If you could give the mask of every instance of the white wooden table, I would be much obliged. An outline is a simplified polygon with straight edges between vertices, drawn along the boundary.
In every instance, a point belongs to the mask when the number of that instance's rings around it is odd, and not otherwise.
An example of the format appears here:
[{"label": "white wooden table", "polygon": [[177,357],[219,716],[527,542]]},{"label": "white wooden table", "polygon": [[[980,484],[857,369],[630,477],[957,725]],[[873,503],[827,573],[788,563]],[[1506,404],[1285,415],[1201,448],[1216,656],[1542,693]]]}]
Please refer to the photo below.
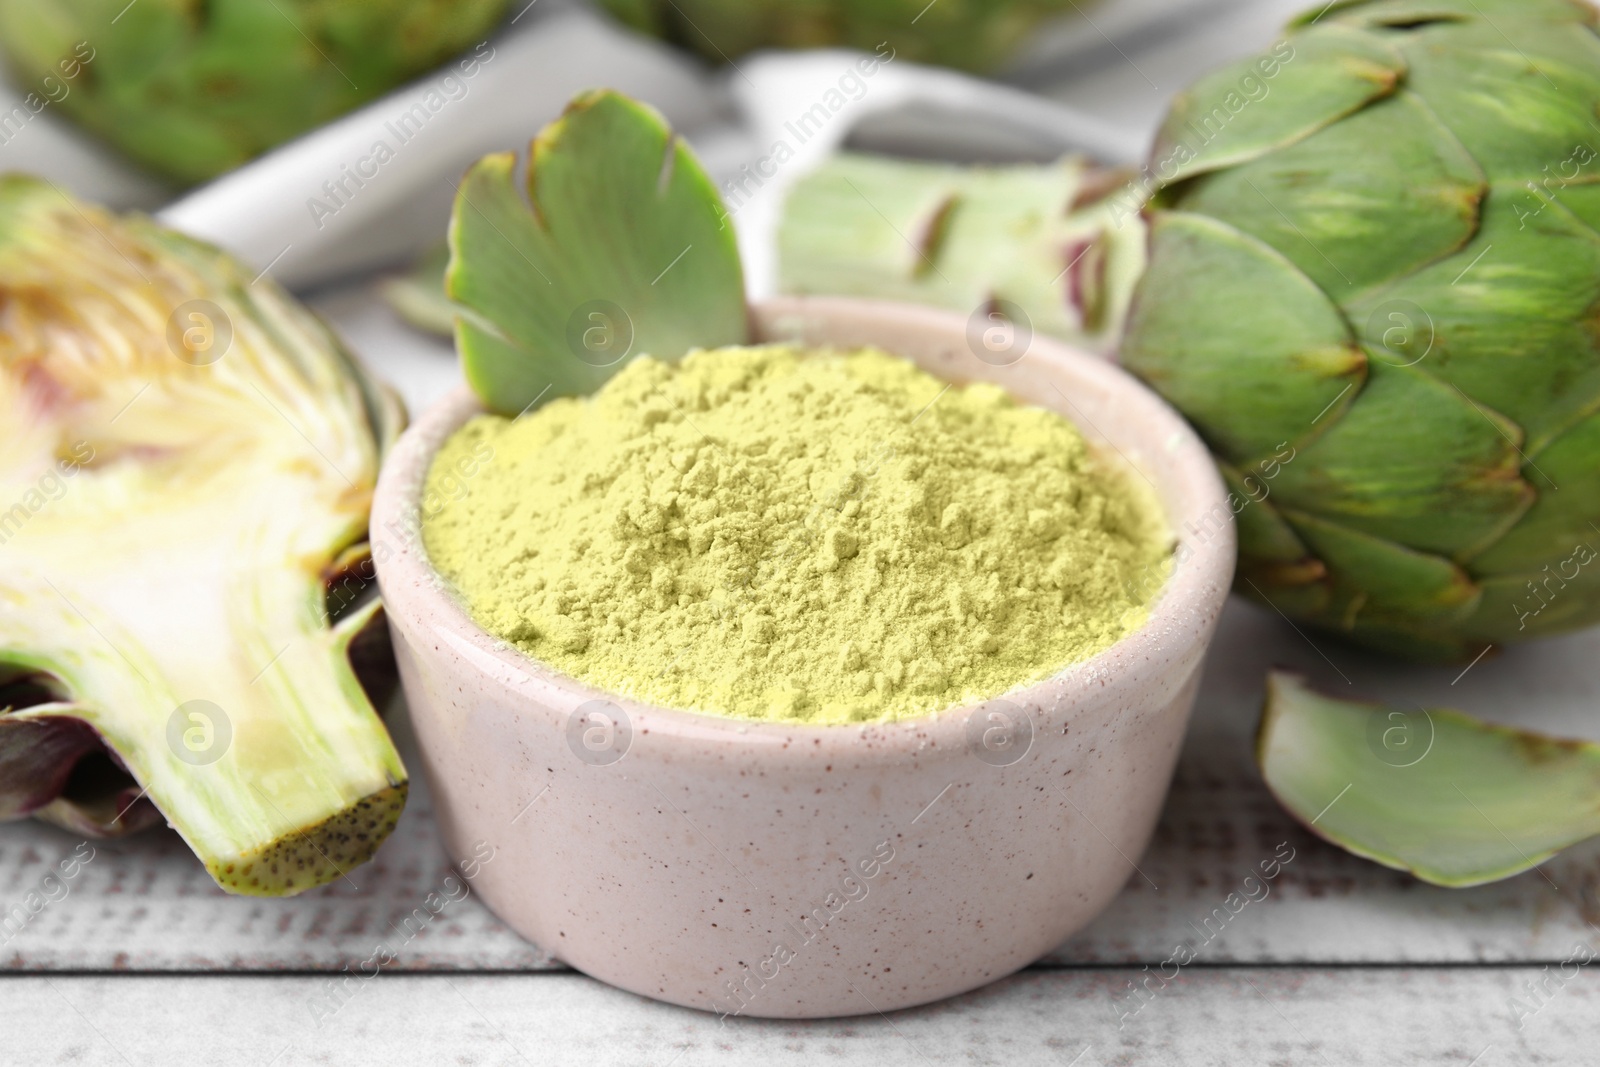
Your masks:
[{"label": "white wooden table", "polygon": [[[803,1023],[741,1020],[723,1027],[713,1015],[654,1003],[574,974],[502,926],[471,896],[449,906],[374,977],[351,979],[335,1012],[332,990],[382,943],[397,944],[397,927],[450,872],[433,832],[427,787],[418,781],[402,823],[374,861],[343,881],[289,900],[230,899],[219,892],[174,834],[162,832],[101,845],[68,890],[0,949],[0,1063],[477,1064],[802,1064],[822,1058],[874,1064],[1478,1064],[1589,1062],[1600,1023],[1600,987],[1592,975],[1553,979],[1578,944],[1600,945],[1600,847],[1580,846],[1533,873],[1476,890],[1439,890],[1341,853],[1302,832],[1268,797],[1250,763],[1256,687],[1268,663],[1292,663],[1328,681],[1329,664],[1275,615],[1232,604],[1157,838],[1119,899],[1089,928],[1026,972],[943,1004],[886,1016]],[[1580,679],[1600,647],[1591,634],[1479,664],[1455,689],[1481,711],[1517,689],[1544,701],[1541,725],[1577,725],[1596,688]],[[16,902],[81,842],[60,830],[27,823],[0,827],[0,902]],[[1215,909],[1283,841],[1295,852],[1267,895],[1221,923]],[[1145,1001],[1129,992],[1184,943],[1199,959]],[[1383,666],[1326,643],[1322,649],[1361,687],[1382,677]],[[1449,671],[1412,680],[1416,692],[1449,689]],[[1536,999],[1524,987],[1544,980],[1549,992]],[[403,717],[394,722],[404,745],[411,744]]]},{"label": "white wooden table", "polygon": [[[1400,667],[1314,637],[1315,646],[1271,612],[1235,601],[1226,612],[1170,798],[1153,844],[1119,898],[1098,921],[1028,971],[944,1004],[889,1015],[803,1023],[732,1020],[648,1001],[579,976],[510,932],[470,895],[425,924],[373,978],[346,978],[382,944],[400,944],[399,925],[450,872],[434,834],[427,785],[418,780],[399,828],[373,861],[344,880],[286,901],[224,897],[173,833],[159,832],[95,846],[95,856],[57,899],[0,948],[0,1064],[472,1064],[675,1065],[837,1062],[883,1064],[1454,1064],[1460,1067],[1591,1061],[1600,1025],[1600,980],[1583,970],[1562,981],[1561,966],[1580,944],[1600,947],[1600,843],[1582,845],[1522,877],[1474,890],[1440,890],[1342,853],[1301,830],[1267,795],[1250,757],[1263,673],[1274,664],[1302,669],[1327,690],[1446,704],[1559,733],[1600,737],[1600,631],[1490,657],[1467,671]],[[361,286],[323,296],[317,306],[420,407],[456,380],[449,349],[404,329]],[[18,901],[82,842],[59,829],[23,822],[0,827],[0,908]],[[1295,852],[1265,898],[1229,915],[1223,900],[1284,843]],[[1153,977],[1181,943],[1198,956],[1169,983]],[[390,719],[405,752],[413,747],[402,707]],[[1141,1000],[1132,985],[1146,980],[1156,992]]]},{"label": "white wooden table", "polygon": [[[803,1023],[730,1020],[646,1001],[575,974],[509,931],[470,896],[427,923],[375,977],[347,979],[450,872],[434,835],[427,786],[418,780],[399,828],[373,861],[343,881],[286,901],[224,897],[171,832],[95,845],[95,856],[48,906],[10,939],[0,932],[0,1064],[434,1065],[443,1063],[687,1067],[709,1064],[1048,1064],[1066,1067],[1130,1064],[1433,1064],[1477,1067],[1600,1060],[1600,977],[1561,966],[1580,944],[1600,950],[1600,843],[1582,845],[1522,877],[1474,890],[1440,890],[1344,854],[1301,831],[1266,794],[1250,757],[1264,671],[1275,664],[1301,668],[1327,690],[1458,706],[1487,717],[1600,740],[1600,631],[1514,651],[1460,672],[1397,667],[1314,637],[1314,646],[1272,613],[1237,602],[1227,612],[1165,813],[1152,846],[1119,899],[1090,927],[1025,972],[946,1003],[890,1015]],[[1077,78],[1037,87],[1110,119],[1148,130],[1167,95],[1225,57],[1258,49],[1302,0],[1243,0],[1180,32],[1111,48]],[[418,410],[457,379],[449,350],[403,329],[360,285],[317,301],[348,339]],[[23,822],[0,827],[0,909],[9,910],[82,842],[60,830]],[[1224,898],[1285,841],[1295,854],[1265,898],[1220,921]],[[1152,976],[1182,943],[1198,954],[1170,983]],[[404,751],[412,744],[402,708],[391,719]],[[27,168],[22,141],[0,163]],[[1140,1000],[1132,988],[1144,980],[1160,991]]]}]

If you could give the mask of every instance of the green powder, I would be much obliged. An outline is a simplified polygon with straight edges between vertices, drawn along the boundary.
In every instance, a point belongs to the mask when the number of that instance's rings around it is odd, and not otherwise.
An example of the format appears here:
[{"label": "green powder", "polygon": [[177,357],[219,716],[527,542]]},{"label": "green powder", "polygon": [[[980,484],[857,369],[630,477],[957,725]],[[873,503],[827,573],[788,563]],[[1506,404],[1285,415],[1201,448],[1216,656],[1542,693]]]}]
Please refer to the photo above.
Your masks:
[{"label": "green powder", "polygon": [[470,421],[442,447],[429,474],[422,532],[433,563],[459,589],[479,624],[538,659],[596,687],[653,703],[743,718],[834,723],[906,717],[1000,694],[1097,653],[1140,624],[1168,566],[1170,536],[1144,483],[1094,457],[1074,425],[1051,412],[1019,405],[991,384],[952,387],[880,351],[814,352],[771,346],[695,352],[677,366],[639,357],[591,398],[557,400],[517,420],[485,416]]}]

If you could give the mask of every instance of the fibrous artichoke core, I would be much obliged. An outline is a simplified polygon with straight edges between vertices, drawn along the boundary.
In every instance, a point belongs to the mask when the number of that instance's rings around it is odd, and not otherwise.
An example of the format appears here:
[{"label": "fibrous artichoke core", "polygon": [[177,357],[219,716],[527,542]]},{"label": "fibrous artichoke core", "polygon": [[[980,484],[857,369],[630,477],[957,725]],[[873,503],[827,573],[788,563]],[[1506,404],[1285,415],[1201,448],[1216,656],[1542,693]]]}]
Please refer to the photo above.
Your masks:
[{"label": "fibrous artichoke core", "polygon": [[[393,826],[407,792],[406,772],[348,661],[351,643],[373,619],[377,603],[354,608],[328,625],[328,580],[364,556],[368,507],[381,451],[397,432],[401,414],[307,311],[218,252],[138,218],[118,219],[31,179],[0,178],[0,617],[0,818],[38,814],[92,835],[124,832],[164,815],[229,891],[264,895],[296,892],[336,878],[368,858]],[[140,788],[87,797],[69,773],[102,744]]]},{"label": "fibrous artichoke core", "polygon": [[1069,158],[1051,164],[976,168],[843,154],[801,181],[788,197],[779,235],[782,290],[798,294],[846,293],[935,304],[968,314],[985,305],[1028,316],[1028,327],[1099,351],[1114,346],[1127,310],[1130,291],[1145,263],[1142,228],[1115,224],[1125,209],[1109,196],[1128,176]]}]

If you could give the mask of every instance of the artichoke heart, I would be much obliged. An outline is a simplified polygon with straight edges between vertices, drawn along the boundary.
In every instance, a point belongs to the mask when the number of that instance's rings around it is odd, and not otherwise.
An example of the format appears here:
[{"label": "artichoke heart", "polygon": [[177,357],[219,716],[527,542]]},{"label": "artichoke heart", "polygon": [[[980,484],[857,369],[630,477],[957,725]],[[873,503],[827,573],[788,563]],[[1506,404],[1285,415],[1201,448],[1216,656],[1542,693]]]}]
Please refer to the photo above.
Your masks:
[{"label": "artichoke heart", "polygon": [[98,837],[125,833],[163,818],[180,833],[224,890],[251,895],[289,895],[338,878],[369,858],[394,825],[407,794],[407,774],[352,666],[352,648],[379,620],[377,601],[354,597],[360,581],[344,581],[331,599],[329,583],[364,568],[369,504],[381,458],[403,422],[399,405],[358,367],[317,320],[276,287],[215,250],[137,217],[118,218],[31,178],[0,179],[0,820],[34,815]]}]

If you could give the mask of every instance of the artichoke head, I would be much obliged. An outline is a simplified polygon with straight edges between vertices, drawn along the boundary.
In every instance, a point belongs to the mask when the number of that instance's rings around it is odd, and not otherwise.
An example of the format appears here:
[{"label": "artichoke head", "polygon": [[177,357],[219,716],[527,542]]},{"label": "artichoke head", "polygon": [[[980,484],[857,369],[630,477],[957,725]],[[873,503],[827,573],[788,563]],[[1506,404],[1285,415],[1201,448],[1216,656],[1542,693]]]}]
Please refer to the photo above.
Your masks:
[{"label": "artichoke head", "polygon": [[974,71],[987,71],[1005,64],[1046,19],[1080,11],[1074,0],[940,0],[932,5],[923,0],[619,0],[602,0],[603,5],[627,24],[697,52],[715,62],[728,62],[756,49],[846,46],[874,52],[882,45],[898,58]]},{"label": "artichoke head", "polygon": [[401,428],[401,409],[355,365],[321,324],[278,289],[217,251],[137,217],[117,218],[30,178],[0,177],[0,625],[0,819],[38,816],[94,836],[115,835],[164,818],[180,833],[225,890],[256,895],[290,894],[340,877],[369,857],[393,826],[408,790],[406,773],[352,666],[377,619],[377,601],[363,598],[369,504],[382,452]]},{"label": "artichoke head", "polygon": [[506,0],[149,0],[0,0],[0,47],[12,62],[14,80],[151,170],[190,184],[209,179],[371,100],[485,38],[503,13]]},{"label": "artichoke head", "polygon": [[1181,409],[1206,438],[1235,493],[1213,528],[1236,516],[1240,546],[1239,591],[1280,611],[1388,652],[1424,659],[1469,659],[1492,645],[1577,629],[1600,621],[1600,231],[1600,46],[1595,9],[1580,0],[1347,0],[1303,17],[1269,53],[1214,73],[1176,99],[1141,178],[1108,193],[1104,176],[1073,162],[974,169],[840,155],[791,190],[779,238],[782,288],[790,292],[832,291],[1026,315],[1032,327],[1092,348],[1121,344],[1122,361]]},{"label": "artichoke head", "polygon": [[1364,0],[1303,17],[1270,54],[1215,73],[1177,99],[1158,138],[1151,167],[1149,266],[1136,289],[1122,359],[1182,410],[1206,437],[1235,491],[1241,554],[1239,590],[1285,613],[1385,650],[1431,659],[1470,658],[1490,646],[1600,622],[1600,339],[1600,46],[1594,8],[1572,0]]}]

